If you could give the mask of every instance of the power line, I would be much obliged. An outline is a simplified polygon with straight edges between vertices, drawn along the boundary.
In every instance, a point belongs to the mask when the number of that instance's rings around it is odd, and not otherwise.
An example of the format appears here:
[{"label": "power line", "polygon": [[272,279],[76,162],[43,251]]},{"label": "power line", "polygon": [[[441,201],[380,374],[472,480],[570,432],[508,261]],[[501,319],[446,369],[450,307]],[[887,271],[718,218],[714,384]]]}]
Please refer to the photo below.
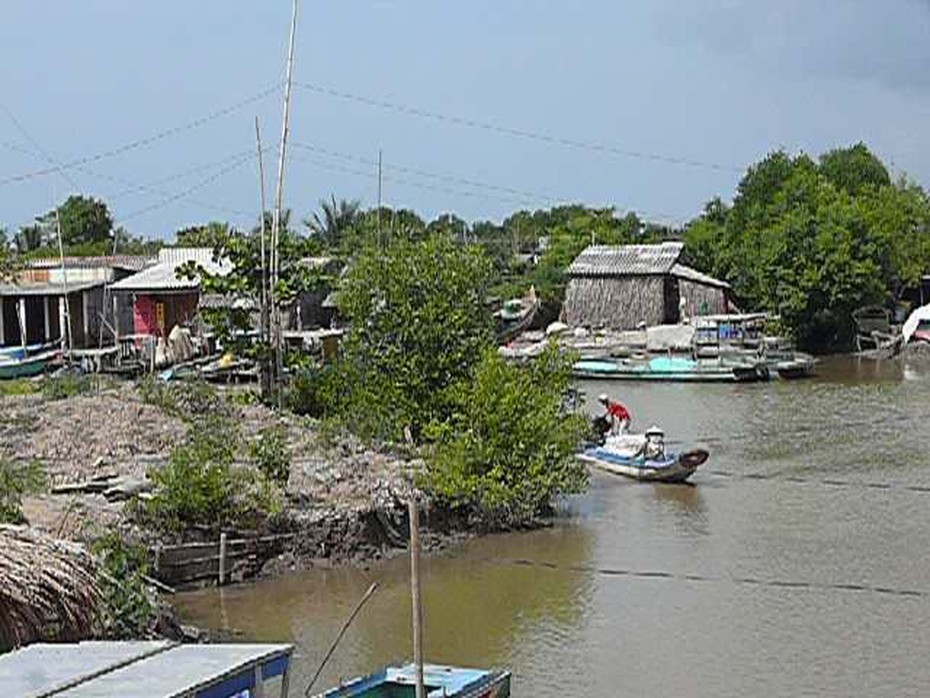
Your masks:
[{"label": "power line", "polygon": [[743,169],[729,165],[680,157],[623,148],[607,144],[555,136],[527,130],[514,128],[480,120],[456,116],[342,91],[316,84],[297,82],[296,85],[306,90],[344,100],[405,114],[508,136],[548,143],[572,148],[673,165],[709,169],[717,171],[742,173]]},{"label": "power line", "polygon": [[[555,197],[501,185],[492,184],[445,174],[436,173],[420,169],[391,164],[386,162],[382,164],[385,169],[448,182],[474,188],[500,192],[542,201],[555,202]],[[317,146],[301,143],[292,143],[294,147],[366,165],[377,166],[378,161]]]},{"label": "power line", "polygon": [[[454,176],[430,172],[415,168],[385,164],[383,168],[424,177],[461,184],[478,189],[484,189],[501,194],[467,190],[448,186],[430,185],[391,175],[383,176],[384,180],[420,189],[473,198],[498,201],[526,207],[549,206],[558,205],[559,201],[553,197],[504,186],[484,183]],[[315,146],[295,142],[295,147],[346,160],[376,167],[378,161]],[[296,160],[322,168],[371,179],[378,175],[368,170],[362,171],[340,166],[314,159],[297,157]],[[656,212],[636,211],[626,208],[622,210],[633,211],[644,218],[676,224],[682,222],[679,217]]]},{"label": "power line", "polygon": [[[458,196],[501,201],[524,206],[531,206],[535,203],[530,200],[487,194],[480,192],[457,189],[446,186],[432,185],[393,176],[383,176],[384,180],[415,188],[452,194]],[[339,172],[376,180],[378,174],[367,171],[362,171],[310,158],[291,156],[295,160],[328,170]]]},{"label": "power line", "polygon": [[250,154],[241,158],[231,165],[198,182],[190,187],[184,190],[171,195],[155,203],[137,210],[120,219],[119,223],[125,223],[132,219],[164,207],[184,198],[188,198],[190,194],[216,181],[222,177],[237,169],[254,158],[255,154]]},{"label": "power line", "polygon": [[[180,198],[187,198],[191,202],[211,209],[235,214],[244,217],[254,215],[254,211],[244,211],[215,203],[158,188],[155,185],[168,181],[172,181],[232,162],[232,167],[224,170],[198,184],[194,185],[195,189],[206,185],[247,161],[257,156],[252,150],[238,152],[216,161],[195,166],[186,170],[172,174],[146,184],[138,184],[123,178],[111,176],[85,167],[75,167],[76,170],[95,178],[123,185],[128,189],[107,196],[108,202],[118,200],[127,194],[137,192],[162,196],[165,202],[153,205],[159,207]],[[4,141],[0,145],[12,150],[35,157],[37,155],[29,150]],[[127,217],[114,222],[114,225],[125,222]],[[129,217],[135,217],[138,212]]]},{"label": "power line", "polygon": [[56,168],[49,168],[32,172],[0,179],[0,186],[32,179],[98,162],[165,139],[182,132],[200,127],[210,122],[228,115],[244,107],[261,100],[275,93],[281,86],[277,84],[245,99],[183,124],[163,130],[149,136],[137,139],[106,151],[67,162]]}]

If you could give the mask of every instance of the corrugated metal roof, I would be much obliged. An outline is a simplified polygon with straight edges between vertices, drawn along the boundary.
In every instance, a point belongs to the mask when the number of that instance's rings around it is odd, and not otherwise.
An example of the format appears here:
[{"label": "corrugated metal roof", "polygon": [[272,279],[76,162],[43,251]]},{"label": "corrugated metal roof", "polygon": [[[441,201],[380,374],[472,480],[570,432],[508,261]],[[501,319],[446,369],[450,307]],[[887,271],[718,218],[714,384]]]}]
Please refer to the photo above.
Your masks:
[{"label": "corrugated metal roof", "polygon": [[[112,268],[133,271],[139,271],[154,264],[158,261],[156,256],[130,255],[110,255],[106,256],[64,256],[65,268],[78,269]],[[27,260],[26,267],[36,269],[53,269],[61,267],[61,259],[56,257],[47,257]]]},{"label": "corrugated metal roof", "polygon": [[726,282],[722,281],[682,264],[676,263],[671,270],[672,275],[682,279],[704,285],[725,289],[729,289],[731,285]]},{"label": "corrugated metal roof", "polygon": [[[58,283],[25,283],[21,284],[0,284],[0,297],[41,296],[59,296],[64,295],[64,284]],[[79,292],[92,288],[103,286],[105,282],[100,280],[70,283],[66,287],[69,294]]]},{"label": "corrugated metal roof", "polygon": [[179,277],[176,272],[184,264],[193,261],[211,274],[226,275],[233,269],[229,260],[214,261],[212,248],[163,248],[159,253],[159,262],[153,266],[113,284],[110,289],[118,292],[141,291],[159,292],[193,290],[199,288],[199,277],[188,278],[184,276]]},{"label": "corrugated metal roof", "polygon": [[615,276],[638,275],[660,275],[670,273],[681,254],[684,246],[682,242],[665,242],[656,245],[589,246],[578,256],[570,266],[568,272],[570,276]]},{"label": "corrugated metal roof", "polygon": [[293,649],[291,645],[228,644],[224,645],[179,645],[163,641],[142,642],[83,642],[76,644],[35,644],[0,657],[0,685],[5,689],[3,694],[25,698],[54,695],[78,698],[99,698],[114,696],[125,698],[176,698],[180,696],[200,695],[208,687],[215,689],[215,695],[238,695],[241,690],[252,686],[256,665],[266,680],[282,674]]}]

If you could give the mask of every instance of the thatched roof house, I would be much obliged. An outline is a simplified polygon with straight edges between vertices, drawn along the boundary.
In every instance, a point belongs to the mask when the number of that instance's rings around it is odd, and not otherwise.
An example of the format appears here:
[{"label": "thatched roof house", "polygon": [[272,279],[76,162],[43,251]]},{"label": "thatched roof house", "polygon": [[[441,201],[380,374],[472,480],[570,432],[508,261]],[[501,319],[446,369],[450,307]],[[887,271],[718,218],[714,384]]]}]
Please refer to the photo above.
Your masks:
[{"label": "thatched roof house", "polygon": [[729,285],[680,263],[683,246],[679,241],[651,245],[589,246],[574,261],[567,271],[570,277],[563,311],[565,322],[572,326],[604,327],[619,330],[634,329],[643,323],[647,326],[678,323],[685,317],[725,313],[729,311]]},{"label": "thatched roof house", "polygon": [[93,560],[83,547],[47,536],[27,527],[0,526],[0,652],[40,640],[67,641],[82,639],[92,635],[100,599]]}]

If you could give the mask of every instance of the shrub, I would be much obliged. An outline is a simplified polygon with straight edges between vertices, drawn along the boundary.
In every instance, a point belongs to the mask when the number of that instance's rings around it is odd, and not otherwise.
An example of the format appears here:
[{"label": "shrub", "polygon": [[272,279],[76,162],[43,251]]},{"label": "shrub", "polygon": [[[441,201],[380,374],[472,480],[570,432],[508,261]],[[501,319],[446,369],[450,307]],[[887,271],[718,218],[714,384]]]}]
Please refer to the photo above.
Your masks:
[{"label": "shrub", "polygon": [[19,379],[0,381],[0,396],[17,396],[30,395],[36,393],[39,389],[36,381],[32,379],[19,378]]},{"label": "shrub", "polygon": [[251,456],[261,474],[284,489],[288,483],[291,463],[290,454],[287,448],[285,431],[280,425],[263,429],[258,440],[251,445]]},{"label": "shrub", "polygon": [[40,463],[34,462],[23,464],[16,464],[0,458],[0,523],[8,523],[19,524],[25,521],[21,507],[22,497],[26,494],[39,491],[45,486],[46,478]]},{"label": "shrub", "polygon": [[484,352],[473,380],[459,384],[455,390],[458,409],[451,422],[433,426],[430,434],[436,439],[422,484],[437,497],[455,506],[479,507],[493,520],[505,525],[518,525],[548,511],[555,496],[582,491],[586,484],[586,471],[574,456],[587,425],[582,417],[565,411],[563,397],[570,384],[571,357],[560,356],[556,347],[550,346],[532,366],[524,367],[506,363],[492,348]]},{"label": "shrub", "polygon": [[139,382],[138,391],[142,401],[158,407],[167,414],[189,421],[210,414],[224,414],[223,401],[214,388],[201,379],[165,383],[149,375]]},{"label": "shrub", "polygon": [[193,526],[203,526],[213,529],[244,524],[252,525],[280,509],[280,493],[263,473],[233,466],[241,441],[234,424],[216,415],[193,422],[187,443],[173,449],[167,466],[149,472],[156,490],[151,499],[138,502],[133,506],[137,517],[156,530],[177,533]]},{"label": "shrub", "polygon": [[49,400],[61,400],[92,392],[94,387],[92,379],[87,375],[66,371],[58,375],[49,377],[41,383],[41,391],[44,397]]},{"label": "shrub", "polygon": [[137,639],[146,635],[155,614],[154,606],[149,596],[146,578],[148,571],[148,555],[144,546],[127,543],[118,533],[111,532],[95,540],[90,546],[91,550],[101,563],[98,569],[99,584],[102,594],[102,608],[101,619],[103,636],[110,639],[123,640]]}]

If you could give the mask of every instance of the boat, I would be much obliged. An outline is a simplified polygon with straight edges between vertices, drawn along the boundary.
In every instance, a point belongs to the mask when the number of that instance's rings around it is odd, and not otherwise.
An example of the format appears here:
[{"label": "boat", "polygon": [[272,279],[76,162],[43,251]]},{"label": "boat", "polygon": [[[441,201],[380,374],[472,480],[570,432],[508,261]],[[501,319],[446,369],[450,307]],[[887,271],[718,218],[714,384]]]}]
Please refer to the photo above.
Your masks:
[{"label": "boat", "polygon": [[603,444],[594,446],[583,451],[578,457],[581,461],[605,471],[643,481],[674,483],[685,482],[709,457],[709,452],[703,449],[694,449],[679,453],[666,453],[664,447],[664,433],[654,426],[643,435],[621,435],[609,436]]},{"label": "boat", "polygon": [[584,358],[574,363],[572,369],[573,375],[578,378],[688,382],[745,382],[764,381],[769,379],[770,373],[764,361],[756,361],[722,358],[707,360],[668,356],[649,358],[614,358],[608,357]]},{"label": "boat", "polygon": [[37,375],[46,371],[60,356],[60,350],[47,351],[31,356],[0,356],[0,379],[12,379]]},{"label": "boat", "polygon": [[[429,698],[509,698],[511,673],[506,671],[482,670],[430,664],[423,665],[425,695]],[[416,667],[412,662],[404,666],[390,666],[370,675],[354,679],[328,690],[316,698],[349,698],[353,697],[376,698],[413,698],[415,689]]]},{"label": "boat", "polygon": [[500,309],[493,313],[497,324],[496,332],[498,344],[507,344],[529,328],[535,318],[539,303],[534,287],[531,286],[524,298],[516,298],[506,301]]},{"label": "boat", "polygon": [[902,328],[902,332],[903,342],[906,344],[910,342],[923,342],[930,343],[930,304],[916,308],[908,317]]}]

